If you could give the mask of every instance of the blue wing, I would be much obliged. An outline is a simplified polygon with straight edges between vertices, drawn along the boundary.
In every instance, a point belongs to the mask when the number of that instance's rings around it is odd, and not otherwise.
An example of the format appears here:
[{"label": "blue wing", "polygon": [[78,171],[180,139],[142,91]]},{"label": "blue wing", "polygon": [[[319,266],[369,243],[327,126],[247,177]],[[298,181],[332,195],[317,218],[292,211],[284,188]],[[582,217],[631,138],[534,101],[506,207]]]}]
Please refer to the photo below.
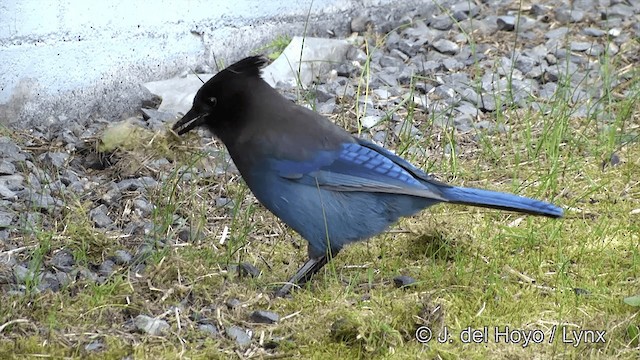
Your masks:
[{"label": "blue wing", "polygon": [[313,157],[303,161],[281,160],[272,160],[273,166],[280,176],[304,184],[336,191],[359,191],[400,194],[417,196],[442,201],[446,201],[438,187],[425,182],[427,175],[401,158],[388,151],[374,144],[357,139],[358,142],[343,144],[340,149],[333,151],[324,150],[315,153]]},{"label": "blue wing", "polygon": [[551,204],[513,194],[477,189],[451,186],[431,178],[424,172],[400,157],[385,149],[370,142],[357,138],[355,143],[344,143],[340,149],[333,151],[322,151],[315,153],[313,157],[304,161],[272,160],[274,168],[280,176],[302,184],[341,192],[354,191],[371,192],[410,195],[438,201],[501,209],[560,218],[563,214],[562,209]]}]

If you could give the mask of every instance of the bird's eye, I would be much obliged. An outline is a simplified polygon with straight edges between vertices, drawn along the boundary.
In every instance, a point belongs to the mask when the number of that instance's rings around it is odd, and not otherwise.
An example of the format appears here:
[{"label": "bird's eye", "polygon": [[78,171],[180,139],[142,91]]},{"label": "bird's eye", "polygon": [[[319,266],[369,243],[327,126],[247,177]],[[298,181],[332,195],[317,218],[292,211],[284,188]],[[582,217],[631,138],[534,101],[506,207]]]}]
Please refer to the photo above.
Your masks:
[{"label": "bird's eye", "polygon": [[207,99],[209,100],[209,105],[213,107],[216,106],[217,102],[217,98],[215,97],[211,97]]}]

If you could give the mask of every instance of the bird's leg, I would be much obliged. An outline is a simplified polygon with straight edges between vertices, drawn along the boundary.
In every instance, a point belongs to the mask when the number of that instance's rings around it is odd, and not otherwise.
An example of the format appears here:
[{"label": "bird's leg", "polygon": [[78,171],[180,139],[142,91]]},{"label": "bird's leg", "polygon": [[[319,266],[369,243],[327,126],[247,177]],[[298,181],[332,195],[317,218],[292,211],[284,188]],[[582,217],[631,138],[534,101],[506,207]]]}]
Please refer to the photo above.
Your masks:
[{"label": "bird's leg", "polygon": [[316,273],[325,265],[329,262],[329,255],[324,255],[319,257],[310,257],[303,265],[291,278],[285,285],[276,292],[276,297],[283,297],[287,295],[290,291],[293,286],[300,286],[304,284]]}]

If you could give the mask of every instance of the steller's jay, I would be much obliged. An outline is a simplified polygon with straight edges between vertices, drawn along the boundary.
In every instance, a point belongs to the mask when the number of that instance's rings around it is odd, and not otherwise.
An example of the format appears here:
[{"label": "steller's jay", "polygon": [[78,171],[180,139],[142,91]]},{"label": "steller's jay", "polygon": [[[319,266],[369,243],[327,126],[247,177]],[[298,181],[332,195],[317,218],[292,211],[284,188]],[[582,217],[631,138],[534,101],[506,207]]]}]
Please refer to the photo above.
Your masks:
[{"label": "steller's jay", "polygon": [[435,180],[402,158],[371,142],[355,137],[316,112],[295,104],[281,95],[261,78],[260,71],[267,61],[264,57],[256,56],[243,59],[221,71],[203,85],[196,94],[192,108],[172,127],[180,136],[199,126],[205,126],[224,143],[244,180],[259,201],[269,210],[308,241],[309,259],[276,294],[284,297],[293,286],[305,283],[347,244],[371,237],[382,232],[401,217],[413,215],[425,208],[443,202],[507,210],[555,218],[562,217],[564,210],[548,203],[511,194],[471,188],[455,187]]}]

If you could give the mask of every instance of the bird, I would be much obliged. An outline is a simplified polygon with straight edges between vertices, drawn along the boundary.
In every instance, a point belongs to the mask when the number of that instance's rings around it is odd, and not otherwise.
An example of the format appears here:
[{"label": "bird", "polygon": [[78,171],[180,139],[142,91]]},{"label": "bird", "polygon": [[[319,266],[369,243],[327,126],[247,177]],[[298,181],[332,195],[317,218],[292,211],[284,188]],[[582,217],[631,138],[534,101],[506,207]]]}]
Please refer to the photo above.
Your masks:
[{"label": "bird", "polygon": [[308,258],[302,266],[274,295],[280,297],[287,296],[293,288],[304,284],[348,244],[370,238],[386,230],[400,218],[414,215],[426,208],[441,203],[461,204],[556,218],[563,217],[563,209],[553,204],[512,194],[480,189],[453,186],[439,181],[389,150],[370,141],[354,136],[318,113],[286,98],[261,78],[261,70],[269,61],[263,56],[258,55],[245,58],[223,69],[201,86],[195,95],[191,109],[173,125],[172,129],[179,137],[197,127],[205,127],[224,144],[246,184],[261,204],[308,242]]}]

